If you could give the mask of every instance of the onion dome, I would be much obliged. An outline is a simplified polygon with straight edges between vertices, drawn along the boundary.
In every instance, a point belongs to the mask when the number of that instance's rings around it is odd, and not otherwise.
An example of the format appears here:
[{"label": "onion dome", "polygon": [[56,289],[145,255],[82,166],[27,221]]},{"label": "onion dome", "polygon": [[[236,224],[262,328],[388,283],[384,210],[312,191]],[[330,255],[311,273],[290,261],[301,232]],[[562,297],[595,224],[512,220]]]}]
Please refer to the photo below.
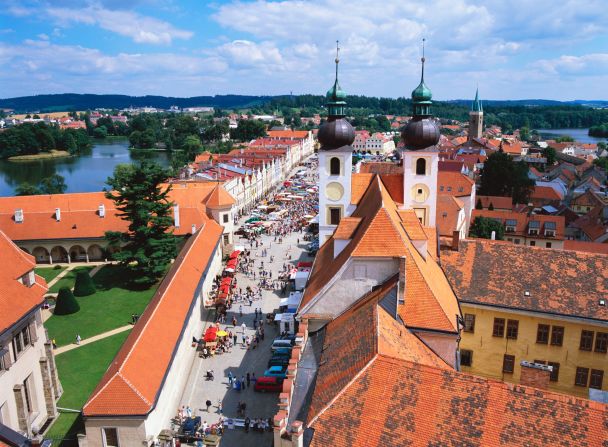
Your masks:
[{"label": "onion dome", "polygon": [[320,127],[317,137],[321,145],[320,150],[331,150],[351,145],[355,138],[355,131],[351,124],[345,119],[346,93],[341,88],[338,81],[339,47],[338,47],[335,61],[336,65],[336,76],[334,84],[327,93],[328,120]]},{"label": "onion dome", "polygon": [[430,109],[432,102],[432,92],[426,85],[424,81],[424,69],[425,59],[423,45],[422,70],[420,84],[412,92],[413,116],[403,130],[401,136],[407,150],[419,150],[431,147],[438,143],[440,136],[440,130],[434,118],[432,118]]}]

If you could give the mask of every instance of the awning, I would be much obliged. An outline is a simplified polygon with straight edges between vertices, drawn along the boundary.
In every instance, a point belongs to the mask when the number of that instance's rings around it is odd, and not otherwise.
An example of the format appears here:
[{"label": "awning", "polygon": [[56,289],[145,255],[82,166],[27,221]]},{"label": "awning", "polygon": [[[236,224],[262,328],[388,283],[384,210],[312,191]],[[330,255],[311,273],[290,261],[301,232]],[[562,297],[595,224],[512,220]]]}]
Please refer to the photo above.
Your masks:
[{"label": "awning", "polygon": [[238,258],[239,254],[240,256],[240,251],[238,250],[236,250],[232,252],[230,256],[230,259]]}]

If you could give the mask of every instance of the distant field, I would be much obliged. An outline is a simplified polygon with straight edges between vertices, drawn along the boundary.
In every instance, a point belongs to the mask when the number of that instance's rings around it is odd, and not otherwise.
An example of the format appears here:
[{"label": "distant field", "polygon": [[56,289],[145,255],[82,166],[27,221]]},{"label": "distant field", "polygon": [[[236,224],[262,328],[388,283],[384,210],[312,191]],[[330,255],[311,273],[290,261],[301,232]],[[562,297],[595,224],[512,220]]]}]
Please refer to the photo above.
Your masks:
[{"label": "distant field", "polygon": [[[69,112],[67,111],[60,111],[58,112],[40,112],[37,114],[41,117],[39,118],[44,118],[47,116],[52,119],[67,117]],[[18,114],[14,115],[10,115],[11,118],[14,118],[19,120],[23,120],[28,115],[26,114]],[[31,113],[30,116],[31,118],[36,113]],[[77,113],[84,113],[84,111],[80,112]]]}]

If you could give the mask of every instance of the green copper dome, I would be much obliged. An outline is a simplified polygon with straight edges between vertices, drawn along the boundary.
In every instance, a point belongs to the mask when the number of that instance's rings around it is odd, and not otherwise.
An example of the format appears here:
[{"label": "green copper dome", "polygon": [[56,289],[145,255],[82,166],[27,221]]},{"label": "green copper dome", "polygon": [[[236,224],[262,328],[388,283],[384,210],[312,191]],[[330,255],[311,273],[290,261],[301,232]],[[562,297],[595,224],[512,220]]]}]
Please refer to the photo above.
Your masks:
[{"label": "green copper dome", "polygon": [[337,79],[336,78],[334,85],[327,92],[326,96],[329,101],[343,101],[345,100],[347,96],[346,92],[342,90],[339,84]]},{"label": "green copper dome", "polygon": [[412,100],[418,102],[425,101],[431,101],[432,97],[432,93],[430,89],[425,85],[424,80],[421,80],[420,84],[412,92]]}]

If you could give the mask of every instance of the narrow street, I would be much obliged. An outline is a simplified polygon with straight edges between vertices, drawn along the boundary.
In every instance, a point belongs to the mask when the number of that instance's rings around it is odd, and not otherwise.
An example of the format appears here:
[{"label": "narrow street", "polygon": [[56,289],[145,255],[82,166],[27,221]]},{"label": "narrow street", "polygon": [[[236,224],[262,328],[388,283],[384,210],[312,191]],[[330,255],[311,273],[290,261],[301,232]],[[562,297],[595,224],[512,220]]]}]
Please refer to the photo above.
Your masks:
[{"label": "narrow street", "polygon": [[[220,416],[219,403],[221,403],[223,419],[239,417],[237,413],[239,402],[246,403],[246,416],[253,420],[273,418],[278,409],[278,393],[260,393],[253,390],[253,382],[245,390],[237,391],[230,386],[228,378],[229,371],[236,378],[240,379],[249,373],[259,377],[263,376],[270,358],[273,339],[278,335],[278,328],[273,324],[264,324],[265,337],[255,349],[246,349],[242,342],[242,322],[246,324],[245,336],[252,336],[256,333],[253,324],[256,309],[261,309],[261,314],[271,313],[279,307],[280,299],[287,295],[281,295],[281,290],[262,290],[262,299],[254,300],[251,306],[246,302],[234,302],[226,317],[226,324],[222,324],[221,328],[238,335],[237,344],[228,352],[205,359],[197,357],[190,372],[180,405],[188,406],[192,409],[193,415],[200,416],[202,421],[210,425],[218,422]],[[282,237],[282,243],[273,235],[262,234],[257,238],[258,248],[248,240],[235,235],[235,245],[241,245],[251,251],[256,279],[241,272],[235,274],[238,286],[244,290],[249,286],[254,290],[258,288],[259,271],[272,272],[272,278],[276,280],[286,264],[296,265],[300,261],[313,261],[307,252],[308,242],[303,240],[304,232],[291,232]],[[247,432],[241,427],[232,429],[226,429],[221,442],[225,446],[272,446],[273,431],[260,432],[251,430]],[[212,370],[215,376],[213,381],[207,380],[205,376],[207,370]],[[251,216],[246,214],[239,221],[238,228]],[[206,400],[212,401],[212,405],[207,412]],[[232,324],[233,315],[237,321],[236,328]],[[266,249],[266,256],[262,257],[262,249]],[[215,323],[208,320],[206,326]]]}]

